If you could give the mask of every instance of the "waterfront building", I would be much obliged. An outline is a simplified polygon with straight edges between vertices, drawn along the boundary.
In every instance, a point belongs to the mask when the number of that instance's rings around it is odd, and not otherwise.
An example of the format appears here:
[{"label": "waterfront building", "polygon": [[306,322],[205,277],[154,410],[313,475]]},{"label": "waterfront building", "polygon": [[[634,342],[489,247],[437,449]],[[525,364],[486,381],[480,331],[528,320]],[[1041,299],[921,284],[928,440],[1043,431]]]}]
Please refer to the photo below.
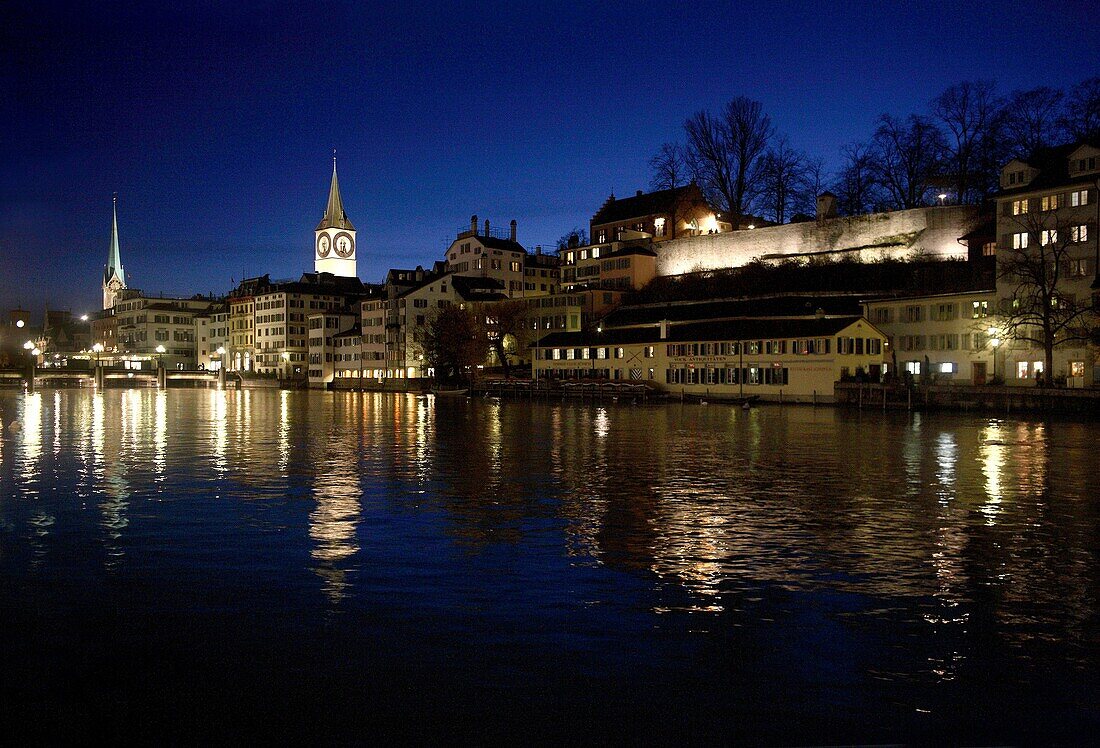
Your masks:
[{"label": "waterfront building", "polygon": [[1000,343],[995,330],[996,291],[990,289],[937,294],[897,296],[864,300],[864,316],[887,336],[887,369],[911,375],[914,380],[940,384],[966,384],[981,385],[1003,377],[1003,370],[995,370],[994,354]]},{"label": "waterfront building", "polygon": [[107,262],[104,268],[102,284],[103,298],[103,310],[111,310],[120,291],[126,288],[125,272],[121,262],[118,233],[117,218],[117,196],[114,196],[112,206],[112,225]]},{"label": "waterfront building", "polygon": [[253,361],[254,370],[262,375],[276,376],[282,379],[307,379],[308,340],[307,315],[319,311],[342,310],[359,301],[370,290],[356,277],[336,276],[329,273],[304,273],[298,281],[275,283],[254,295],[255,339]]},{"label": "waterfront building", "polygon": [[[1047,263],[1058,278],[1052,293],[1068,307],[1090,305],[1094,312],[1083,321],[1097,324],[1096,310],[1100,309],[1100,202],[1100,140],[1094,139],[1038,150],[1026,159],[1014,159],[1003,167],[996,202],[998,277],[997,285],[998,311],[1009,318],[1017,304],[1031,305],[1031,300],[1015,298],[1018,293],[1028,295],[1035,289],[1024,286],[1003,268],[1023,257],[1038,257],[1040,252],[1052,258]],[[1084,339],[1055,345],[1053,370],[1056,380],[1064,380],[1068,386],[1100,385],[1100,370],[1094,349],[1090,349]],[[1045,365],[1043,348],[1027,341],[1009,339],[1001,351],[1006,384],[1024,385],[1034,381]],[[1005,318],[999,323],[1007,329]]]},{"label": "waterfront building", "polygon": [[229,328],[229,306],[227,302],[217,302],[207,311],[198,313],[194,316],[197,365],[199,369],[217,371],[228,365],[230,341]]},{"label": "waterfront building", "polygon": [[348,217],[344,208],[338,182],[335,153],[334,155],[330,189],[324,215],[315,230],[315,274],[329,273],[338,277],[356,278],[357,261],[356,230]]},{"label": "waterfront building", "polygon": [[619,306],[624,296],[623,291],[583,289],[578,291],[558,293],[525,300],[528,308],[527,319],[532,334],[530,340],[532,345],[545,336],[554,332],[576,332],[587,328]]},{"label": "waterfront building", "polygon": [[487,219],[479,230],[478,217],[473,215],[469,227],[461,229],[445,253],[443,272],[460,276],[492,279],[499,282],[508,297],[515,298],[549,294],[556,291],[559,279],[558,259],[551,255],[542,254],[540,246],[534,254],[529,253],[516,239],[517,223],[512,219],[508,233],[492,229]]},{"label": "waterfront building", "polygon": [[647,236],[622,241],[565,248],[559,251],[562,261],[561,273],[563,290],[600,289],[627,291],[640,290],[653,279],[656,273],[656,262],[657,256],[652,239]]},{"label": "waterfront building", "polygon": [[255,298],[257,294],[263,293],[273,287],[269,275],[265,275],[244,279],[230,294],[227,300],[229,311],[229,324],[228,369],[232,371],[252,371],[254,363],[255,339]]},{"label": "waterfront building", "polygon": [[[387,301],[384,297],[364,300],[360,307],[360,357],[364,377],[382,380],[386,375]],[[385,289],[388,294],[389,285]]]},{"label": "waterfront building", "polygon": [[[194,369],[198,363],[194,316],[201,313],[208,313],[217,301],[210,297],[175,298],[145,295],[138,289],[120,289],[112,309],[115,318],[116,336],[112,360],[124,362],[133,368],[161,365],[167,368]],[[109,331],[109,325],[99,329]]]},{"label": "waterfront building", "polygon": [[579,379],[615,382],[644,382],[664,391],[702,397],[729,398],[754,396],[761,399],[797,402],[831,402],[834,383],[848,377],[864,376],[875,382],[881,376],[886,336],[863,317],[814,315],[682,322],[663,321],[655,325],[605,328],[575,333],[555,333],[543,338],[535,347],[534,366],[536,379]]},{"label": "waterfront building", "polygon": [[493,278],[448,273],[440,276],[429,275],[420,283],[391,301],[393,313],[390,317],[392,327],[388,330],[386,357],[387,368],[386,377],[405,378],[418,378],[431,376],[423,345],[427,328],[433,313],[452,304],[465,308],[476,309],[483,305],[509,299],[503,281]]},{"label": "waterfront building", "polygon": [[[353,368],[358,376],[360,353],[359,315],[348,309],[312,313],[307,315],[308,325],[308,373],[309,387],[325,388],[332,382],[338,367],[344,372]],[[352,354],[349,341],[355,340],[354,358],[344,358]],[[342,337],[342,333],[353,333]]]}]

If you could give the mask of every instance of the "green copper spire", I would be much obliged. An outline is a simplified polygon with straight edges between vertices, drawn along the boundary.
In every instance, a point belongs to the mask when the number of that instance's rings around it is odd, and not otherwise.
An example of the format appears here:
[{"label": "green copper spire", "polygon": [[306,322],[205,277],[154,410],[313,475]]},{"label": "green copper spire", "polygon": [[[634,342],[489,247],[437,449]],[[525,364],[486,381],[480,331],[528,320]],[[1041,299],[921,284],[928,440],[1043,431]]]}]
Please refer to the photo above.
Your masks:
[{"label": "green copper spire", "polygon": [[117,216],[117,193],[113,198],[113,208],[112,227],[109,251],[107,264],[104,271],[104,284],[109,283],[113,278],[117,278],[125,287],[125,281],[124,270],[120,258],[120,253],[118,237]]},{"label": "green copper spire", "polygon": [[318,225],[316,231],[331,228],[353,230],[354,227],[348,218],[344,209],[339,189],[336,166],[336,158],[334,149],[333,158],[333,169],[328,200],[324,216]]}]

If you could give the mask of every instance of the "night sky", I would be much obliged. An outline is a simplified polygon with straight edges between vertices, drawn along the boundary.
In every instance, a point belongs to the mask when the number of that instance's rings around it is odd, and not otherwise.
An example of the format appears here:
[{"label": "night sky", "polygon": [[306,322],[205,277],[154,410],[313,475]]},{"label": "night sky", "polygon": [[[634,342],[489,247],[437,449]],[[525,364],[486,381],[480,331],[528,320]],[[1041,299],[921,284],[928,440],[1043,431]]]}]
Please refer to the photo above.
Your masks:
[{"label": "night sky", "polygon": [[1100,48],[1094,3],[905,3],[882,10],[868,3],[600,3],[352,4],[208,2],[178,12],[161,4],[18,4],[0,16],[0,307],[97,309],[109,237],[111,194],[118,191],[122,256],[130,285],[165,294],[223,293],[244,276],[292,277],[312,268],[313,230],[323,211],[335,146],[346,210],[359,231],[359,276],[377,282],[389,267],[430,266],[474,213],[502,228],[515,217],[522,244],[547,244],[588,219],[612,190],[621,197],[649,184],[648,159],[661,142],[680,138],[684,117],[742,94],[760,100],[792,144],[835,165],[841,145],[871,135],[878,114],[924,111],[930,98],[958,80],[996,79],[1002,92],[1041,85],[1067,87],[1097,73]]}]

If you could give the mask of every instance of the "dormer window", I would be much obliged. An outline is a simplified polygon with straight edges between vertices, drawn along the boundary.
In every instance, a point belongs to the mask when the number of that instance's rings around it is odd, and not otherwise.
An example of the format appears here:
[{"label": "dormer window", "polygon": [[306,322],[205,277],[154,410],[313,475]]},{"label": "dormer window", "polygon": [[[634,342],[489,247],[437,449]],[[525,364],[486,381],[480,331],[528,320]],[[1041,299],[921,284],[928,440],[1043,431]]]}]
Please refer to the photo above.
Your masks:
[{"label": "dormer window", "polygon": [[1078,166],[1077,170],[1082,172],[1085,171],[1092,171],[1097,169],[1097,161],[1096,157],[1090,157],[1086,158],[1078,159]]},{"label": "dormer window", "polygon": [[1024,170],[1017,170],[1019,171],[1010,172],[1008,176],[1008,182],[1010,185],[1023,184],[1025,180],[1024,179]]}]

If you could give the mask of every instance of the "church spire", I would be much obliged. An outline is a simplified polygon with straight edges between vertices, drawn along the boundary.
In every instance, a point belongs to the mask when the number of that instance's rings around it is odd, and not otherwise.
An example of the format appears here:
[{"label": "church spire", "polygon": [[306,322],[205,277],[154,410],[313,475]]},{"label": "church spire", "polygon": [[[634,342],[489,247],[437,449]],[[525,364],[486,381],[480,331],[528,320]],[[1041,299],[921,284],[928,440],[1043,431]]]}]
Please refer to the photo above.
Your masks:
[{"label": "church spire", "polygon": [[112,227],[107,263],[104,268],[103,277],[103,309],[112,309],[117,294],[126,287],[124,269],[121,262],[118,237],[117,214],[117,193],[113,196]]},{"label": "church spire", "polygon": [[324,215],[316,230],[321,230],[329,228],[334,228],[350,230],[354,229],[344,210],[339,188],[336,165],[336,155],[334,148],[333,157],[333,169],[327,205]]},{"label": "church spire", "polygon": [[104,284],[108,283],[113,277],[117,277],[125,285],[124,270],[120,258],[117,221],[117,192],[113,197],[113,207],[112,226],[108,258],[104,274]]}]

